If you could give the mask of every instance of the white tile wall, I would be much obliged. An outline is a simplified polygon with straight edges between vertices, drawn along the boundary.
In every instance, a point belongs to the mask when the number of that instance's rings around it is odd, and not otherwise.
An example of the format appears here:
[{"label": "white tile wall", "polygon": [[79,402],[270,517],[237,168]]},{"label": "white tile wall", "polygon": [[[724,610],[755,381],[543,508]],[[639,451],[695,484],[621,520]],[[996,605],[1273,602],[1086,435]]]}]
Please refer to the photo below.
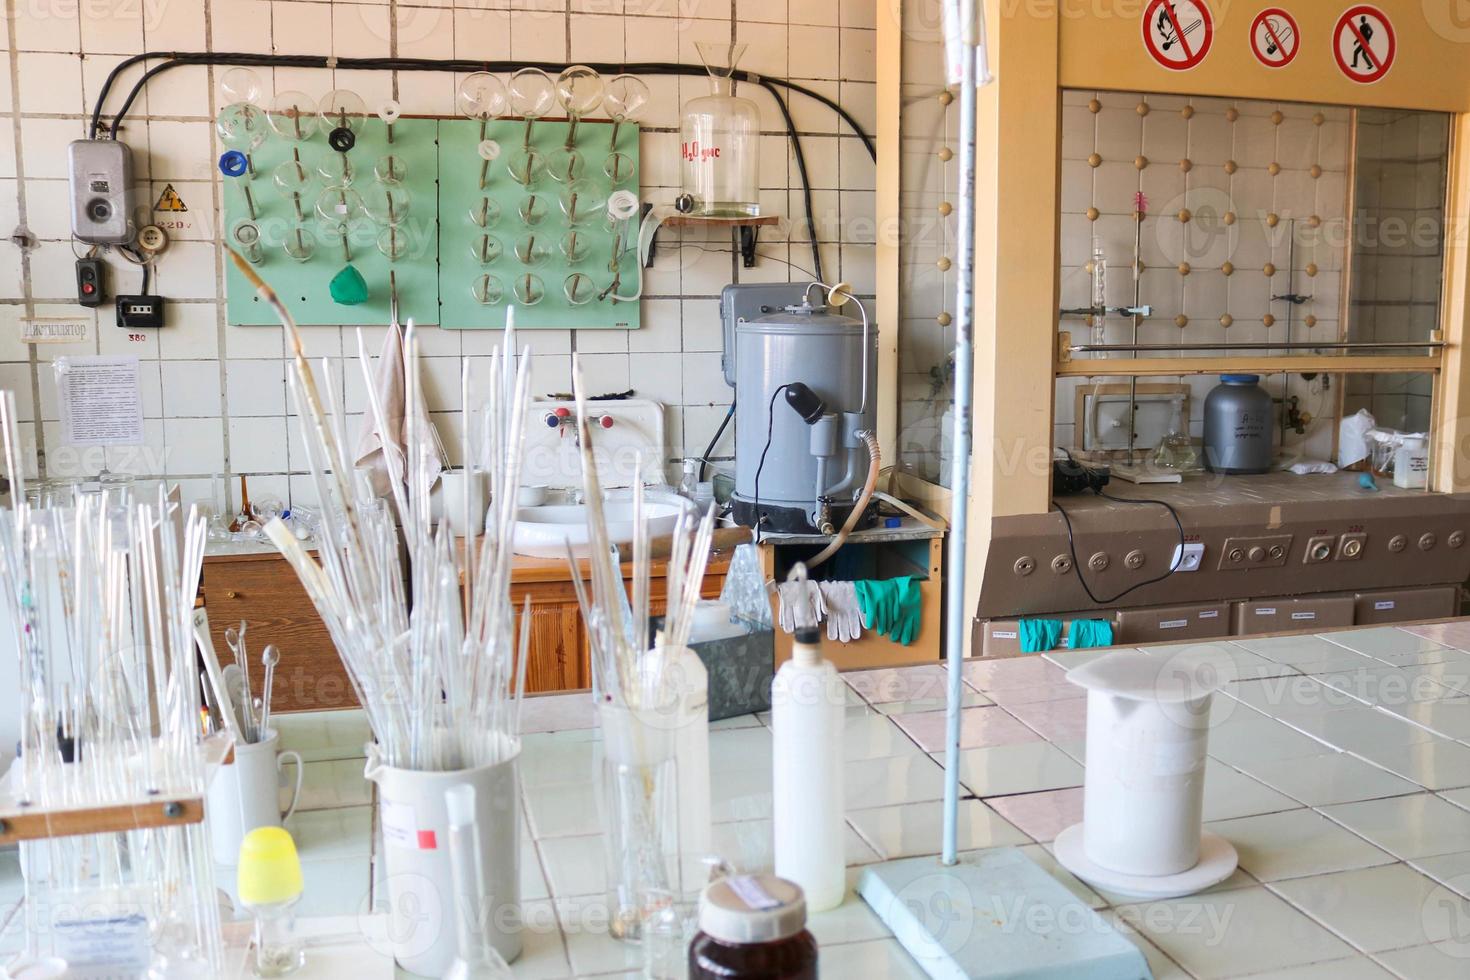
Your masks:
[{"label": "white tile wall", "polygon": [[[1359,220],[1354,245],[1350,336],[1355,340],[1398,341],[1426,338],[1438,326],[1443,282],[1445,213],[1449,117],[1441,113],[1362,109],[1356,118],[1358,159],[1354,183]],[[1432,404],[1431,378],[1423,375],[1380,375],[1350,378],[1343,408],[1348,413],[1366,407],[1381,425],[1414,432],[1428,431]]]},{"label": "white tile wall", "polygon": [[[1061,307],[1090,307],[1093,244],[1100,243],[1106,256],[1109,306],[1134,305],[1134,261],[1140,262],[1138,301],[1154,310],[1138,331],[1140,343],[1276,342],[1339,338],[1348,197],[1348,110],[1338,107],[1070,90],[1063,94],[1062,157]],[[1296,396],[1316,420],[1304,435],[1287,432],[1284,443],[1320,457],[1330,451],[1336,399],[1320,382],[1274,376],[1264,382],[1277,398]],[[1065,447],[1083,444],[1072,418],[1077,381],[1062,380],[1056,387],[1056,441]],[[1204,397],[1218,378],[1179,378],[1191,387],[1192,430],[1198,437]],[[1106,343],[1131,341],[1132,319],[1110,316],[1100,332]],[[1079,341],[1094,336],[1087,320],[1062,317],[1057,325]],[[1311,297],[1301,306],[1271,298],[1290,293]],[[1144,217],[1135,218],[1142,193]],[[1149,356],[1199,356],[1195,352]]]},{"label": "white tile wall", "polygon": [[920,0],[903,4],[904,34],[901,134],[900,203],[900,305],[904,318],[899,331],[900,396],[898,462],[903,468],[929,480],[943,480],[942,457],[946,447],[941,419],[952,403],[950,356],[954,343],[952,316],[956,282],[953,269],[955,216],[953,212],[957,184],[957,105],[948,99],[944,84],[942,39],[934,28],[939,22],[939,0]]},{"label": "white tile wall", "polygon": [[[76,315],[66,201],[66,144],[84,135],[93,99],[109,70],[125,56],[147,50],[218,50],[358,56],[509,58],[558,61],[676,60],[698,65],[695,39],[732,40],[751,44],[743,68],[793,78],[842,102],[871,132],[874,125],[874,23],[864,4],[817,0],[574,0],[421,1],[368,4],[322,0],[142,0],[116,4],[18,3],[5,23],[0,59],[0,381],[17,392],[49,475],[59,478],[93,475],[100,466],[180,479],[188,492],[209,495],[212,473],[251,474],[252,492],[311,499],[285,391],[280,330],[226,325],[221,302],[221,256],[217,242],[217,147],[211,122],[220,70],[191,66],[157,75],[126,120],[122,136],[133,146],[139,198],[147,208],[171,182],[190,209],[157,267],[156,286],[170,301],[169,326],[135,343],[113,325],[110,311],[96,318],[96,338],[81,350],[30,350],[14,341],[19,315]],[[726,237],[663,233],[656,265],[647,278],[642,329],[629,334],[553,331],[521,336],[533,346],[535,391],[568,390],[572,352],[581,353],[592,388],[636,390],[666,403],[669,457],[702,453],[732,398],[719,373],[718,293],[727,282],[806,279],[812,260],[794,177],[780,116],[768,96],[754,86],[743,93],[762,106],[764,204],[789,220],[762,231],[758,268],[743,270]],[[873,289],[872,162],[832,111],[794,95],[790,102],[806,155],[826,276]],[[63,353],[132,352],[145,360],[148,445],[102,455],[61,445],[49,359]],[[335,87],[354,87],[370,102],[396,96],[406,113],[454,114],[455,78],[448,74],[262,69],[266,92],[296,88],[318,96]],[[658,203],[671,201],[678,183],[678,108],[681,100],[708,90],[703,79],[649,78],[654,97],[643,125],[644,197]],[[434,411],[448,445],[457,445],[459,360],[489,354],[496,335],[425,330]],[[327,326],[306,331],[313,355],[352,354],[357,344],[351,331]],[[108,253],[113,290],[136,289],[139,270]],[[341,384],[349,411],[363,409],[355,368]],[[28,230],[38,244],[25,252],[7,240],[17,226]],[[733,428],[714,452],[723,457],[733,449]],[[368,330],[368,350],[376,355],[381,334]]]}]

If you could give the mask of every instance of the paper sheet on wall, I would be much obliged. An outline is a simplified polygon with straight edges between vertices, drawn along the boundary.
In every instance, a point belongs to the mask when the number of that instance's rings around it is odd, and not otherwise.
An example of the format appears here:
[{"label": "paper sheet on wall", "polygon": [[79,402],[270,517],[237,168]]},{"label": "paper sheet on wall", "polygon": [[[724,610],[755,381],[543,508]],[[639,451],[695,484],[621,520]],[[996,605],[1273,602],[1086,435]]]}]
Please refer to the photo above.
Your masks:
[{"label": "paper sheet on wall", "polygon": [[62,428],[62,441],[68,445],[91,446],[141,445],[143,441],[143,415],[138,358],[134,356],[83,356],[58,358],[54,363]]}]

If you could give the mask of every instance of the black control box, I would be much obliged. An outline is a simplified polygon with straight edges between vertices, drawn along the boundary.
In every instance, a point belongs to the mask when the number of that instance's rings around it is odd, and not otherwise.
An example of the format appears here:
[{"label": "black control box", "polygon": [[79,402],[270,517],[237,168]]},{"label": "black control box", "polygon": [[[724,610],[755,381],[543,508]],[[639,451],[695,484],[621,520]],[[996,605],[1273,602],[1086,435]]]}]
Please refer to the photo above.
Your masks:
[{"label": "black control box", "polygon": [[101,305],[105,299],[106,288],[105,277],[106,265],[102,260],[94,257],[78,258],[75,267],[76,276],[77,302],[84,307],[96,307]]},{"label": "black control box", "polygon": [[116,299],[117,326],[128,329],[161,328],[164,324],[164,299],[159,295],[119,295]]}]

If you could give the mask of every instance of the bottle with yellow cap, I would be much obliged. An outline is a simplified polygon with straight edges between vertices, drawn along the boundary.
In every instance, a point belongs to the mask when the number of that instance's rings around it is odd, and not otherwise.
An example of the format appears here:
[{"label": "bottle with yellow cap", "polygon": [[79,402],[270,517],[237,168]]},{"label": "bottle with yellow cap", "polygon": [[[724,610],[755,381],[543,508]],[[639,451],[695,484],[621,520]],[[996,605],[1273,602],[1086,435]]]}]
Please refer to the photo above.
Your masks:
[{"label": "bottle with yellow cap", "polygon": [[238,863],[237,886],[240,900],[254,915],[254,973],[261,977],[281,977],[296,971],[304,964],[305,955],[301,940],[295,935],[295,908],[303,891],[302,871],[293,838],[285,829],[278,827],[261,827],[250,831],[242,841]]}]

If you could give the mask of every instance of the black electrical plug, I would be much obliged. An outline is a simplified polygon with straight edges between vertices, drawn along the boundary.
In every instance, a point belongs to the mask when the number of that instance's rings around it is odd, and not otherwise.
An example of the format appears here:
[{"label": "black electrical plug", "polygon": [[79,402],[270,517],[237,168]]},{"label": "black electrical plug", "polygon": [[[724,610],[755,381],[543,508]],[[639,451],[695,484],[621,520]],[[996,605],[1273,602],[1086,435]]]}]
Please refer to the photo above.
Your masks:
[{"label": "black electrical plug", "polygon": [[787,385],[784,395],[786,402],[808,425],[814,425],[825,413],[826,405],[819,396],[803,383],[795,382]]}]

